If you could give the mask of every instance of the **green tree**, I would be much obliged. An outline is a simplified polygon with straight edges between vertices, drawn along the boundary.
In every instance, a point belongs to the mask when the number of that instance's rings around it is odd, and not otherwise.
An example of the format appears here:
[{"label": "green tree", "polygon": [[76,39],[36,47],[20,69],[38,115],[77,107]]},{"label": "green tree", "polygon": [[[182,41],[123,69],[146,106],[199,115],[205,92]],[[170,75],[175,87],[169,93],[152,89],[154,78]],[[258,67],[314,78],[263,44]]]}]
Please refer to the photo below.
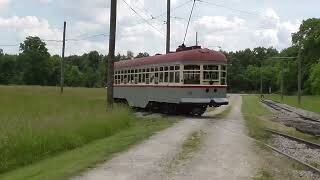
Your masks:
[{"label": "green tree", "polygon": [[311,85],[311,90],[313,94],[315,94],[320,95],[320,63],[317,63],[316,65],[315,63],[311,69],[311,71],[309,81]]},{"label": "green tree", "polygon": [[317,61],[320,57],[320,50],[319,52],[320,46],[320,18],[309,18],[311,19],[304,20],[300,26],[299,30],[298,32],[293,34],[292,38],[293,46],[298,48],[298,47],[303,49],[302,52],[302,62],[303,68],[302,75],[303,75],[302,79],[304,90],[305,88],[304,93],[310,93],[311,87],[310,83],[307,83],[310,81],[307,81],[310,76],[311,68]]},{"label": "green tree", "polygon": [[46,48],[46,44],[38,37],[34,37],[28,36],[24,42],[20,44],[20,49],[22,52],[19,56],[19,61],[24,66],[23,68],[24,76],[23,78],[25,83],[31,85],[46,85],[48,84],[48,80],[50,76],[50,65],[49,60],[50,54],[48,53],[48,49]]},{"label": "green tree", "polygon": [[91,51],[88,55],[88,62],[89,66],[93,68],[94,72],[95,71],[98,69],[99,63],[101,59],[100,54],[96,51]]}]

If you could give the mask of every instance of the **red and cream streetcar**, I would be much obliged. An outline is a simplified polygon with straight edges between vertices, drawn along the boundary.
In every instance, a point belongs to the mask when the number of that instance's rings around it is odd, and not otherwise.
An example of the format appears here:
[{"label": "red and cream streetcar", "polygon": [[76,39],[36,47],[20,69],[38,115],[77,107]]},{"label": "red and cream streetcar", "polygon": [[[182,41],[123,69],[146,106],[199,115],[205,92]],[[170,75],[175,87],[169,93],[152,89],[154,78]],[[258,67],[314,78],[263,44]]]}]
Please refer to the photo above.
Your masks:
[{"label": "red and cream streetcar", "polygon": [[198,46],[184,48],[178,48],[177,52],[164,55],[158,55],[150,57],[139,58],[131,60],[120,61],[115,63],[114,90],[114,97],[116,102],[128,103],[128,105],[132,107],[154,109],[160,109],[169,113],[183,113],[195,115],[202,115],[208,106],[215,107],[229,104],[226,97],[227,89],[227,60],[223,53],[207,49],[203,49]]}]

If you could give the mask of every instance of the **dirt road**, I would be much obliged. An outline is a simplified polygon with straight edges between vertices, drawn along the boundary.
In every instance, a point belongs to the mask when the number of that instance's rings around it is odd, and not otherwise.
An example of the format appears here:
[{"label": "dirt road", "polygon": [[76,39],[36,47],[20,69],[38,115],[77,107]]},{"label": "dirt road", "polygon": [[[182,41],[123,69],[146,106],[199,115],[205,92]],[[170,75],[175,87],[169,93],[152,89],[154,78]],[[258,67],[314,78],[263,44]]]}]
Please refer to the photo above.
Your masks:
[{"label": "dirt road", "polygon": [[[245,130],[243,119],[241,112],[241,102],[242,100],[240,96],[234,96],[234,101],[232,111],[226,118],[220,119],[208,118],[186,119],[163,131],[155,135],[141,144],[134,147],[126,152],[118,155],[111,160],[73,179],[96,179],[130,180],[153,179],[248,179],[256,175],[258,168],[256,156],[252,149],[253,144],[244,136]],[[183,162],[177,164],[174,169],[169,170],[170,164],[180,151],[183,143],[192,133],[200,130],[205,131],[203,142],[198,152],[194,152],[193,156]],[[212,116],[212,113],[208,115]]]},{"label": "dirt road", "polygon": [[240,96],[235,96],[234,98],[233,107],[230,114],[225,118],[211,121],[211,125],[206,128],[207,136],[205,137],[203,146],[188,162],[181,166],[179,170],[174,173],[170,179],[179,179],[183,180],[194,179],[250,179],[258,174],[257,173],[259,166],[258,160],[253,150],[254,145],[246,136],[244,122],[241,112],[241,104],[242,100]]}]

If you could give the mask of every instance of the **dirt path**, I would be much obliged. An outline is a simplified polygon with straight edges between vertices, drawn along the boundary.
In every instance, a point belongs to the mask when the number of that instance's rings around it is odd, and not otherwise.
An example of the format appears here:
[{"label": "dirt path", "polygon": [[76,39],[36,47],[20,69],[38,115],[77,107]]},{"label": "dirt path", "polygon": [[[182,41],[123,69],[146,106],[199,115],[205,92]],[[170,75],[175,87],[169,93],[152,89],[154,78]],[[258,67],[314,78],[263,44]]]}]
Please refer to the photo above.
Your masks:
[{"label": "dirt path", "polygon": [[130,180],[155,179],[151,177],[156,177],[160,179],[165,179],[166,173],[166,168],[168,164],[174,157],[180,149],[181,145],[191,132],[195,131],[203,128],[207,121],[206,120],[192,119],[186,119],[163,131],[155,135],[141,144],[136,146],[128,151],[115,157],[109,161],[90,171],[81,176],[73,178],[75,179],[104,180],[108,179],[117,180]]},{"label": "dirt path", "polygon": [[258,159],[253,149],[254,144],[246,136],[244,122],[241,112],[241,108],[242,98],[239,96],[235,96],[232,111],[226,118],[218,120],[213,120],[211,125],[205,129],[207,136],[205,137],[203,146],[200,151],[195,154],[189,161],[182,164],[178,171],[177,170],[169,179],[181,179],[185,180],[192,179],[250,179],[255,176],[256,176],[259,169]]},{"label": "dirt path", "polygon": [[[245,130],[241,113],[241,97],[236,95],[232,111],[225,119],[210,119],[206,118],[198,119],[186,119],[163,131],[155,135],[141,144],[136,146],[128,151],[118,155],[109,161],[92,170],[91,170],[80,176],[73,179],[95,179],[130,180],[153,179],[247,179],[256,175],[257,167],[257,160],[251,146],[254,145],[244,136]],[[203,130],[206,134],[203,139],[203,143],[199,151],[194,154],[191,159],[185,161],[172,170],[168,170],[169,165],[181,150],[182,144],[193,132]],[[211,117],[215,112],[210,112]]]}]

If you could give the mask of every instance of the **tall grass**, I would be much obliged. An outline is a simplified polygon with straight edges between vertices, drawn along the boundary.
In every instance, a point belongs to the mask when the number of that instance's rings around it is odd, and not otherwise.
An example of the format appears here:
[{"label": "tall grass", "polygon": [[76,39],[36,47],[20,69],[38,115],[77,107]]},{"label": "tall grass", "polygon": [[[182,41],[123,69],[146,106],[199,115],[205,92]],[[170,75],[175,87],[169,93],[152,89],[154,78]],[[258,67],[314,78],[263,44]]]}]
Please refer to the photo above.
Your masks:
[{"label": "tall grass", "polygon": [[259,98],[256,96],[243,96],[242,111],[245,119],[245,123],[248,128],[249,134],[249,136],[259,140],[263,140],[263,141],[269,138],[271,134],[265,131],[266,125],[267,122],[261,120],[259,117],[264,116],[270,115],[272,113],[266,109],[260,104],[259,103]]},{"label": "tall grass", "polygon": [[120,107],[115,107],[113,111],[106,111],[104,106],[105,100],[105,89],[66,88],[64,94],[60,96],[58,88],[52,87],[46,87],[0,86],[0,173],[37,161],[61,152],[76,148],[94,140],[106,137],[112,135],[122,129],[129,127],[133,118],[127,109]]}]

